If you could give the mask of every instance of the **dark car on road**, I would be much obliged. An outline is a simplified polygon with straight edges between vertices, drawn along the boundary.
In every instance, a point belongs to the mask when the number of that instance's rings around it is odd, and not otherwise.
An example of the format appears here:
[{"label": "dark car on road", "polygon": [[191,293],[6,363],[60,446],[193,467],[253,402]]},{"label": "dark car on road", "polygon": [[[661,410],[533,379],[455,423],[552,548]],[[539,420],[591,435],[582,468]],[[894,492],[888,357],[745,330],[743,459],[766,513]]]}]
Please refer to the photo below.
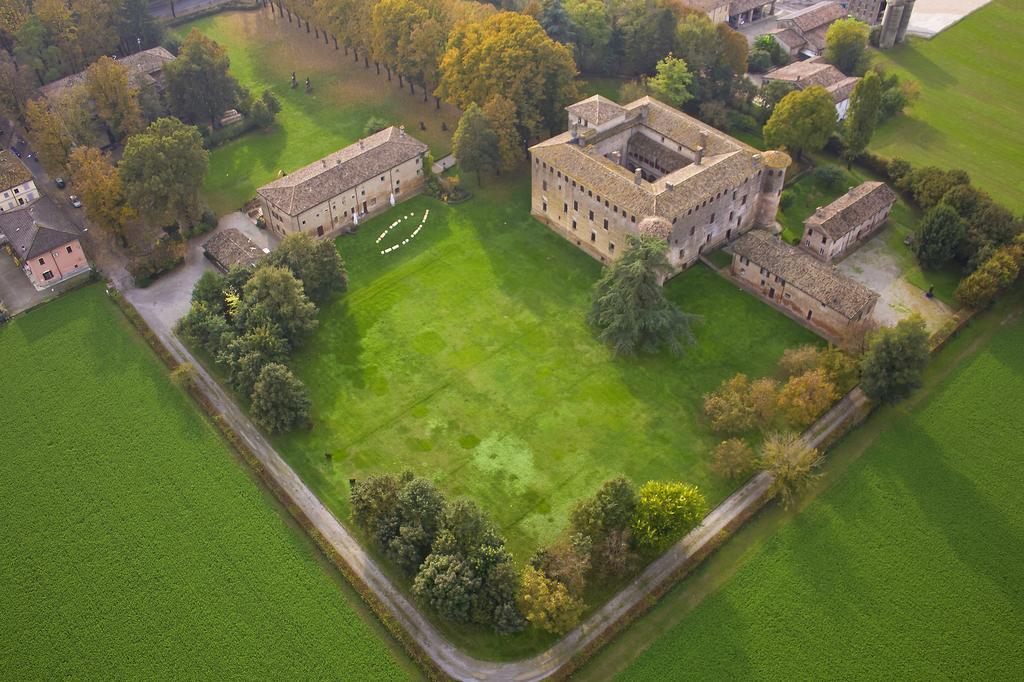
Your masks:
[{"label": "dark car on road", "polygon": [[75,208],[81,208],[82,204],[79,198],[75,195],[68,195],[68,199],[71,205]]},{"label": "dark car on road", "polygon": [[65,182],[62,177],[57,177],[54,181],[56,186],[62,190],[65,186]]},{"label": "dark car on road", "polygon": [[21,158],[22,154],[21,153],[16,147],[12,146],[10,148],[11,151],[16,157]]}]

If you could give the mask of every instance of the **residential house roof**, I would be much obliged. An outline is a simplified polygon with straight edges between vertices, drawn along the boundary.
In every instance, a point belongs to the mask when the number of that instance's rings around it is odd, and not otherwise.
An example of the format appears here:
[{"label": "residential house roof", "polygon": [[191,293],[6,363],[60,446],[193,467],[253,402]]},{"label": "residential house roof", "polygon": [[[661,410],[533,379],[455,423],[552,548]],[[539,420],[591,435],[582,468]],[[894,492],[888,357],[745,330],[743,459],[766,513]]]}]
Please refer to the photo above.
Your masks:
[{"label": "residential house roof", "polygon": [[330,155],[260,187],[257,192],[277,208],[292,216],[297,215],[409,160],[425,154],[428,150],[428,146],[397,127],[391,126]]},{"label": "residential house roof", "polygon": [[0,235],[7,241],[18,258],[25,260],[33,258],[60,247],[79,238],[77,231],[63,216],[55,204],[47,198],[43,198],[30,206],[20,210],[0,213]]},{"label": "residential house roof", "polygon": [[[159,85],[162,81],[161,71],[166,63],[174,60],[175,56],[163,47],[159,46],[132,54],[116,60],[128,69],[129,81],[132,86],[140,88],[153,83]],[[84,70],[50,83],[41,87],[40,92],[48,98],[54,98],[59,96],[67,90],[85,82],[86,71]]]},{"label": "residential house roof", "polygon": [[892,206],[896,199],[896,195],[885,183],[876,181],[867,181],[855,187],[828,205],[819,209],[804,222],[805,227],[817,229],[835,240],[840,238],[856,228],[871,217]]},{"label": "residential house roof", "polygon": [[567,111],[573,115],[586,120],[591,124],[597,126],[620,116],[625,112],[624,108],[612,101],[596,93],[596,95],[566,107]]},{"label": "residential house roof", "polygon": [[763,230],[750,230],[734,241],[731,246],[734,253],[767,270],[826,306],[834,310],[851,321],[878,299],[878,294],[852,279],[839,274],[831,267],[822,263],[810,255],[787,244]]},{"label": "residential house roof", "polygon": [[688,8],[708,13],[723,6],[729,5],[729,0],[680,0],[680,4]]},{"label": "residential house roof", "polygon": [[789,28],[781,28],[769,32],[773,37],[790,51],[795,51],[805,46],[807,42],[801,35],[794,30]]},{"label": "residential house roof", "polygon": [[797,12],[785,18],[794,25],[797,30],[804,34],[816,29],[827,26],[836,20],[847,16],[847,10],[838,3],[830,0],[825,0]]},{"label": "residential house roof", "polygon": [[32,179],[32,173],[22,161],[10,151],[3,149],[0,153],[0,192],[20,185]]},{"label": "residential house roof", "polygon": [[765,0],[733,0],[729,4],[729,15],[732,17],[765,5],[766,4]]},{"label": "residential house roof", "polygon": [[236,228],[227,228],[216,233],[203,244],[204,252],[222,268],[226,271],[235,266],[254,267],[265,255],[263,249]]}]

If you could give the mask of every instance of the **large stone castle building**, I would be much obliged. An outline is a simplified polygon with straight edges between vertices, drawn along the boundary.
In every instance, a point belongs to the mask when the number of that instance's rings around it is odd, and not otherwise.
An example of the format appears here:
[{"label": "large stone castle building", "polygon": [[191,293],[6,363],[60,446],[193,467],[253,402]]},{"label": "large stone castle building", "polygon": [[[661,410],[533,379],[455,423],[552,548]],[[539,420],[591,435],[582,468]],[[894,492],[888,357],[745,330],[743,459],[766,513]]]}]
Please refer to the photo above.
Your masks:
[{"label": "large stone castle building", "polygon": [[670,262],[676,272],[694,263],[702,253],[710,251],[754,227],[772,227],[790,158],[780,151],[761,152],[648,96],[622,106],[598,95],[567,107],[570,130],[530,148],[532,179],[532,215],[603,263],[615,258],[625,247],[627,234],[652,233],[667,239]]}]

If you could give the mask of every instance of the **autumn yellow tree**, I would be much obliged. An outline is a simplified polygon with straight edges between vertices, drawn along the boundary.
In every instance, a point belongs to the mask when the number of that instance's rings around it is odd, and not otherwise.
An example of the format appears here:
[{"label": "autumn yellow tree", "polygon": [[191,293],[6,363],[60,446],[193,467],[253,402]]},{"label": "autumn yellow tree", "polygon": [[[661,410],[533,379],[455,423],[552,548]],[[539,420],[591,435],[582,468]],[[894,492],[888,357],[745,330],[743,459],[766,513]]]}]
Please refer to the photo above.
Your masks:
[{"label": "autumn yellow tree", "polygon": [[776,433],[768,436],[762,446],[758,464],[762,468],[772,474],[773,478],[772,490],[773,494],[780,496],[784,507],[789,508],[800,494],[818,477],[816,470],[820,464],[821,460],[818,450],[811,447],[796,433]]},{"label": "autumn yellow tree", "polygon": [[743,440],[739,438],[730,438],[720,443],[715,450],[713,464],[714,470],[721,475],[731,479],[738,480],[747,477],[756,469],[757,459],[751,447]]},{"label": "autumn yellow tree", "polygon": [[560,635],[566,633],[576,625],[583,611],[583,602],[573,597],[562,583],[548,578],[541,572],[531,566],[527,566],[523,571],[520,592],[516,601],[520,610],[528,621],[540,629]]},{"label": "autumn yellow tree", "polygon": [[138,91],[130,85],[127,67],[108,57],[102,57],[88,68],[85,81],[86,87],[99,115],[112,139],[117,142],[142,130],[145,125],[138,99]]},{"label": "autumn yellow tree", "polygon": [[518,127],[538,137],[564,125],[564,108],[575,100],[577,93],[575,79],[577,73],[571,48],[551,40],[534,18],[525,15],[501,11],[479,22],[456,25],[449,39],[447,50],[441,60],[441,81],[436,94],[464,109],[474,102],[488,102],[496,93],[505,96],[516,106]]},{"label": "autumn yellow tree", "polygon": [[496,94],[483,106],[483,112],[492,130],[498,138],[499,167],[501,171],[510,171],[517,167],[526,157],[519,133],[516,127],[516,110],[515,105],[512,101],[500,94]]},{"label": "autumn yellow tree", "polygon": [[58,116],[51,111],[44,99],[40,98],[28,102],[26,106],[26,120],[30,138],[39,160],[50,173],[61,173],[66,167],[69,154],[73,144],[73,140],[70,134]]},{"label": "autumn yellow tree", "polygon": [[723,382],[715,392],[704,395],[703,400],[704,411],[711,423],[712,430],[717,433],[732,434],[745,432],[753,426],[754,418],[748,399],[750,384],[746,375],[740,373]]},{"label": "autumn yellow tree", "polygon": [[828,378],[825,370],[818,368],[792,378],[784,386],[779,397],[779,407],[791,425],[800,428],[808,426],[819,416],[827,410],[838,397],[835,387]]},{"label": "autumn yellow tree", "polygon": [[120,20],[119,13],[122,3],[109,0],[72,0],[71,7],[74,13],[77,31],[78,48],[85,64],[102,56],[111,54],[116,51],[119,41],[118,27]]},{"label": "autumn yellow tree", "polygon": [[101,229],[118,238],[123,247],[127,246],[125,227],[135,216],[134,211],[128,206],[118,171],[97,148],[80,146],[72,151],[69,158],[69,167],[84,206],[87,218]]},{"label": "autumn yellow tree", "polygon": [[415,69],[416,64],[412,39],[414,29],[429,17],[424,8],[412,0],[381,0],[372,7],[370,48],[374,61],[385,65],[389,81],[392,75],[391,71],[393,67],[399,72],[400,86],[403,85],[403,74],[410,75]]}]

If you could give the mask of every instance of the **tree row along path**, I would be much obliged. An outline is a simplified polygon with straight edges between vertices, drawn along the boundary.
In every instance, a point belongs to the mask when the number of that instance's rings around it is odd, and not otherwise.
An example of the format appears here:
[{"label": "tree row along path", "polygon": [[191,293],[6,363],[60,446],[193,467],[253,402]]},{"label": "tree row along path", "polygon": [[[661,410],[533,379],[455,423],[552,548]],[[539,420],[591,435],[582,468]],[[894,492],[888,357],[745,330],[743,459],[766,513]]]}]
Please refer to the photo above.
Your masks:
[{"label": "tree row along path", "polygon": [[[450,643],[388,577],[345,526],[324,506],[229,395],[175,335],[172,329],[146,306],[136,305],[134,288],[122,292],[177,361],[190,363],[196,367],[196,386],[244,442],[279,489],[289,497],[287,502],[295,505],[356,578],[361,579],[401,627],[438,669],[456,680],[513,680],[520,682],[543,680],[573,666],[575,657],[614,633],[617,626],[643,609],[669,585],[716,546],[724,532],[733,530],[767,502],[773,481],[771,474],[760,472],[708,514],[701,524],[652,563],[637,577],[578,626],[544,652],[530,658],[511,662],[497,662],[474,659]],[[869,403],[856,388],[807,430],[804,436],[813,447],[825,442],[838,429],[867,415]]]}]

